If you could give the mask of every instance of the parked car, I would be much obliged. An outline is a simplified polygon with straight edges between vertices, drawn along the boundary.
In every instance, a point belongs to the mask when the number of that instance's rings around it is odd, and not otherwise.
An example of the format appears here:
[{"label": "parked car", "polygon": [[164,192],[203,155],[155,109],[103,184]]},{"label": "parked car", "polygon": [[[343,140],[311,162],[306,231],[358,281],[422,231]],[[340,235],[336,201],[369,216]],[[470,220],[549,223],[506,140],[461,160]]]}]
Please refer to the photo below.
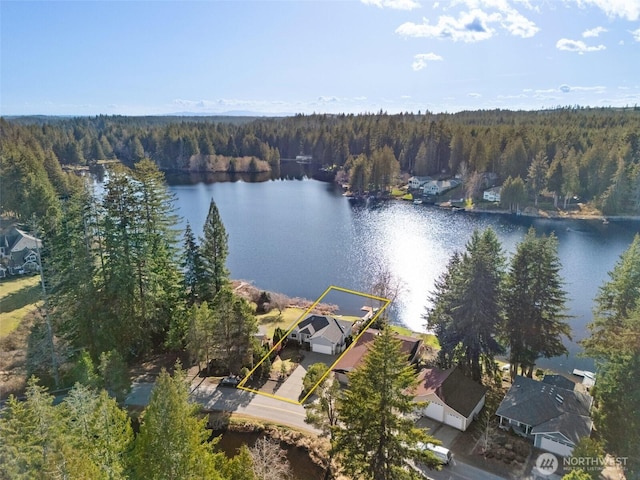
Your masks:
[{"label": "parked car", "polygon": [[440,461],[443,465],[447,465],[452,461],[453,456],[450,450],[444,447],[432,444],[431,442],[426,444],[422,444],[421,447],[428,450],[436,456]]},{"label": "parked car", "polygon": [[222,378],[220,382],[219,383],[220,386],[236,388],[240,382],[240,378],[236,376],[228,376],[223,378]]}]

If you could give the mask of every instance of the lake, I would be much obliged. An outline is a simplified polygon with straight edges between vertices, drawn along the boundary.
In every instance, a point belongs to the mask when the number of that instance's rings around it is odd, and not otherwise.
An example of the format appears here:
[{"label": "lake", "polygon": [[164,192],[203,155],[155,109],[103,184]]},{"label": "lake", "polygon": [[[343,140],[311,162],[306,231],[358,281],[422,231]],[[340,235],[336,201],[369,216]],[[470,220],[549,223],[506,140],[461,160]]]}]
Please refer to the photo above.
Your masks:
[{"label": "lake", "polygon": [[[593,299],[621,254],[627,249],[636,233],[640,232],[640,221],[612,222],[606,225],[598,221],[561,220],[449,211],[435,207],[398,201],[391,201],[373,208],[351,205],[336,185],[310,180],[297,173],[284,180],[219,182],[196,176],[168,176],[170,190],[176,195],[176,205],[183,222],[189,221],[195,233],[200,236],[211,197],[215,200],[229,236],[228,266],[232,278],[252,281],[258,288],[315,300],[331,285],[359,291],[367,290],[372,272],[380,265],[385,265],[400,281],[403,286],[392,313],[394,321],[417,331],[424,331],[423,315],[436,279],[442,274],[453,251],[462,250],[474,229],[494,228],[507,254],[511,254],[531,225],[540,233],[555,233],[559,241],[559,255],[563,266],[562,273],[569,299],[568,306],[574,341],[565,341],[570,356],[539,360],[539,366],[569,373],[575,368],[594,370],[592,359],[578,357],[581,348],[575,342],[587,336],[586,325],[590,322]],[[362,299],[354,297],[352,304],[345,307],[356,313],[363,304]]]}]

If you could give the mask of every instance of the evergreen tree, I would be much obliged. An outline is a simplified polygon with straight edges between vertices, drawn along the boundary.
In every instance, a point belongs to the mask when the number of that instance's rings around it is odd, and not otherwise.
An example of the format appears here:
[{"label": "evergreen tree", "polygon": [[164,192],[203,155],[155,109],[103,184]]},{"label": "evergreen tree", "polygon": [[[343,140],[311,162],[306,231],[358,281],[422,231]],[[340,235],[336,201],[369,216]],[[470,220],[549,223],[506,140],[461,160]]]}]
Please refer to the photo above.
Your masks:
[{"label": "evergreen tree", "polygon": [[496,339],[497,330],[501,316],[500,296],[504,265],[504,260],[500,244],[494,231],[489,228],[481,233],[476,230],[467,244],[465,253],[454,255],[450,261],[447,270],[436,284],[436,288],[430,300],[432,304],[426,315],[428,327],[436,331],[441,345],[440,362],[444,369],[458,363],[475,381],[481,381],[483,369],[488,373],[493,373],[495,366],[493,359],[496,354],[501,353],[503,349]]},{"label": "evergreen tree", "polygon": [[636,454],[640,449],[640,374],[640,235],[636,235],[628,250],[624,252],[609,275],[610,279],[601,287],[595,300],[594,319],[589,326],[591,336],[581,342],[584,347],[586,355],[596,359],[597,371],[597,383],[593,391],[597,407],[594,413],[594,423],[600,434],[607,452],[627,459],[625,474],[630,478],[635,478],[640,472],[640,460]]},{"label": "evergreen tree", "polygon": [[540,151],[535,157],[529,168],[527,177],[529,190],[530,189],[534,196],[534,204],[537,208],[538,202],[538,197],[542,191],[546,186],[548,167],[547,158],[543,151]]},{"label": "evergreen tree", "polygon": [[518,246],[505,280],[504,297],[504,324],[502,328],[502,336],[509,349],[512,379],[518,372],[518,368],[522,368],[522,374],[532,378],[536,360],[541,357],[548,358],[568,353],[562,342],[562,336],[570,337],[570,327],[566,322],[567,317],[565,313],[566,292],[563,290],[560,275],[560,265],[557,252],[557,240],[554,235],[537,237],[533,227]]},{"label": "evergreen tree", "polygon": [[223,224],[217,207],[213,199],[211,199],[209,210],[204,226],[204,236],[201,242],[201,248],[204,274],[203,276],[204,282],[202,286],[202,293],[201,300],[211,302],[224,285],[228,283],[228,271],[226,267],[226,263],[228,252],[228,236]]},{"label": "evergreen tree", "polygon": [[184,277],[184,287],[187,303],[187,307],[194,305],[200,299],[199,290],[204,282],[203,279],[204,269],[202,259],[200,252],[200,248],[191,229],[191,226],[188,221],[184,233],[184,252],[182,258],[182,269]]},{"label": "evergreen tree", "polygon": [[413,479],[423,478],[420,474],[407,467],[406,462],[410,460],[423,462],[432,467],[438,464],[437,459],[418,444],[434,441],[407,416],[415,410],[413,392],[416,386],[416,372],[401,353],[400,344],[390,329],[385,328],[376,340],[360,366],[349,375],[350,385],[339,404],[338,413],[341,420],[335,428],[333,451],[338,455],[345,474],[350,477],[363,477],[378,480]]},{"label": "evergreen tree", "polygon": [[233,294],[231,290],[226,287],[219,291],[213,302],[214,320],[213,336],[212,340],[214,355],[224,363],[229,373],[239,372],[241,367],[251,359],[252,353],[252,336],[258,331],[256,320],[251,307],[246,300]]},{"label": "evergreen tree", "polygon": [[160,374],[151,395],[150,401],[143,413],[140,431],[135,441],[135,448],[133,456],[133,479],[168,480],[193,479],[198,478],[221,479],[215,470],[216,456],[221,454],[213,454],[206,440],[209,434],[206,429],[206,419],[199,419],[197,415],[199,408],[188,401],[188,388],[183,372],[178,365],[172,378],[164,369]]},{"label": "evergreen tree", "polygon": [[126,479],[130,448],[133,441],[133,432],[127,412],[121,409],[113,398],[109,397],[106,391],[102,390],[98,393],[87,387],[76,385],[69,393],[60,407],[66,426],[67,435],[75,451],[83,453],[96,468],[93,478],[107,480]]}]

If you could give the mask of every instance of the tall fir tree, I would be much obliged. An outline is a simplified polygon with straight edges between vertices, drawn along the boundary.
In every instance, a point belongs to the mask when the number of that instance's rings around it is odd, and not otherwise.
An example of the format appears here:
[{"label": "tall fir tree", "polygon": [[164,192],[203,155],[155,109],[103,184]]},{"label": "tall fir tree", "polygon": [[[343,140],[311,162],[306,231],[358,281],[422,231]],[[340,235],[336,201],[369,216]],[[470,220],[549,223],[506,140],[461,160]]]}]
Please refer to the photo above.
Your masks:
[{"label": "tall fir tree", "polygon": [[199,302],[201,295],[200,291],[204,282],[204,267],[200,249],[189,223],[188,221],[185,228],[183,249],[182,264],[184,283],[184,289],[187,307],[190,307]]},{"label": "tall fir tree", "polygon": [[157,380],[149,402],[142,415],[142,421],[139,434],[136,438],[133,456],[133,479],[170,480],[204,478],[214,480],[221,480],[215,468],[217,454],[212,453],[211,447],[207,442],[206,418],[198,418],[199,407],[188,400],[188,387],[185,381],[185,375],[178,365],[172,377],[163,369]]},{"label": "tall fir tree", "polygon": [[401,352],[400,342],[389,328],[385,328],[376,339],[361,365],[349,375],[349,386],[338,406],[338,414],[341,420],[335,427],[333,450],[337,454],[345,474],[351,478],[369,478],[375,480],[391,480],[418,479],[424,477],[406,465],[408,460],[422,462],[434,468],[438,463],[437,459],[427,451],[421,448],[420,444],[434,440],[424,430],[416,427],[414,422],[408,415],[416,409],[413,393],[417,384],[416,372]]},{"label": "tall fir tree", "polygon": [[554,235],[537,237],[533,227],[518,246],[505,280],[504,297],[504,322],[501,335],[508,346],[512,379],[521,368],[521,374],[532,378],[535,364],[539,357],[548,358],[568,353],[563,343],[563,337],[570,337],[571,329],[567,322],[566,307],[566,293],[562,287],[561,268],[557,251],[557,239]]},{"label": "tall fir tree", "polygon": [[203,229],[203,237],[201,241],[201,247],[204,275],[204,283],[202,286],[202,293],[201,300],[211,302],[217,294],[229,280],[226,266],[226,262],[228,254],[228,235],[223,224],[217,207],[214,200],[211,198],[208,214]]},{"label": "tall fir tree", "polygon": [[504,272],[504,259],[500,243],[494,231],[488,228],[485,232],[474,231],[464,253],[454,255],[450,261],[447,270],[436,284],[436,288],[431,298],[432,305],[425,316],[429,327],[435,329],[441,344],[440,361],[442,367],[447,368],[455,364],[461,365],[463,369],[473,380],[481,381],[483,372],[492,374],[495,368],[494,356],[504,351],[496,339],[502,312],[500,302],[501,284]]},{"label": "tall fir tree", "polygon": [[640,235],[636,235],[630,246],[621,256],[609,275],[609,280],[602,285],[595,300],[594,319],[589,326],[590,336],[581,342],[585,350],[585,354],[596,359],[597,373],[597,383],[593,391],[597,407],[594,413],[594,421],[604,443],[606,451],[621,457],[627,457],[626,474],[628,478],[638,478],[640,474],[640,458],[636,455],[640,448],[640,348]]}]

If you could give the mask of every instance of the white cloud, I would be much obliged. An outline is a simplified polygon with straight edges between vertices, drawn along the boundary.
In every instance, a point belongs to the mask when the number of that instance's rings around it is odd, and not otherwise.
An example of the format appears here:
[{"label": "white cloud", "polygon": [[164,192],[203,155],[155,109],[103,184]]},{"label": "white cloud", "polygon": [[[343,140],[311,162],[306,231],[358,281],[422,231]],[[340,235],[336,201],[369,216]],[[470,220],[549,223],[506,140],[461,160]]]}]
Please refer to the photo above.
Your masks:
[{"label": "white cloud", "polygon": [[427,65],[427,61],[442,61],[444,58],[432,52],[424,54],[418,54],[414,55],[414,61],[411,68],[415,71],[423,70]]},{"label": "white cloud", "polygon": [[604,33],[608,31],[606,28],[599,26],[592,29],[584,31],[582,34],[583,38],[597,37],[602,33]]},{"label": "white cloud", "polygon": [[423,18],[423,22],[419,24],[412,22],[407,22],[399,26],[396,31],[399,35],[413,37],[440,38],[448,38],[454,41],[461,41],[469,43],[489,39],[496,33],[494,26],[499,26],[512,35],[524,38],[533,37],[539,30],[535,23],[524,16],[509,4],[508,0],[453,0],[452,5],[461,3],[467,6],[469,10],[460,12],[457,17],[449,15],[443,15],[438,18],[437,23],[431,23],[428,18]]},{"label": "white cloud", "polygon": [[399,10],[411,10],[422,6],[417,2],[413,0],[361,0],[361,3],[378,7],[379,8],[389,8]]},{"label": "white cloud", "polygon": [[574,0],[579,7],[592,6],[599,8],[610,17],[618,17],[632,21],[636,21],[640,16],[640,1],[636,0]]},{"label": "white cloud", "polygon": [[640,42],[640,28],[636,30],[629,32],[631,33],[633,37],[636,42]]},{"label": "white cloud", "polygon": [[566,39],[562,38],[556,43],[556,47],[560,50],[567,51],[576,52],[580,54],[584,54],[586,52],[591,52],[603,50],[607,49],[604,45],[590,46],[586,45],[583,41]]},{"label": "white cloud", "polygon": [[462,12],[457,19],[450,16],[440,16],[437,24],[430,24],[428,19],[424,18],[422,24],[418,24],[411,22],[407,22],[399,26],[395,31],[402,36],[416,37],[437,38],[448,38],[454,41],[461,41],[469,43],[487,39],[493,35],[495,30],[489,27],[488,23],[497,21],[501,18],[499,14],[489,15],[482,11],[477,9],[469,12]]},{"label": "white cloud", "polygon": [[467,96],[471,97],[478,98],[482,96],[480,93],[472,92],[467,94],[469,95]]},{"label": "white cloud", "polygon": [[568,93],[571,91],[571,87],[568,85],[564,84],[559,87],[559,90],[564,93]]}]

